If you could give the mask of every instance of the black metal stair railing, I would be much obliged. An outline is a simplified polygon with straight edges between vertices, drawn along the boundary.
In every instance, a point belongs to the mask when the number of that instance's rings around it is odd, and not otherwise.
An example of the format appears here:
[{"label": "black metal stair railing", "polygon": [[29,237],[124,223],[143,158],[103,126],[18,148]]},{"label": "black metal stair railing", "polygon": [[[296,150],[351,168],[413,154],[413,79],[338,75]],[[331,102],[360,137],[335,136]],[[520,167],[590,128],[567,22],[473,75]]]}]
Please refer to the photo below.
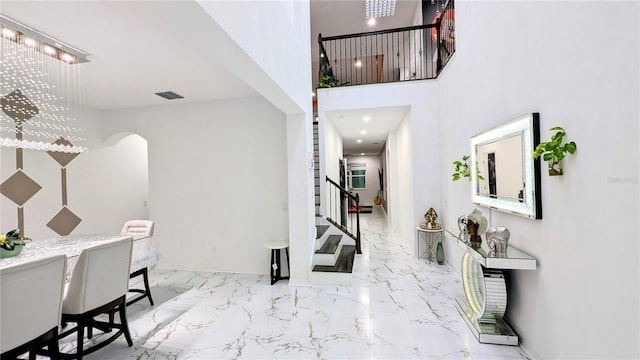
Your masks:
[{"label": "black metal stair railing", "polygon": [[356,241],[356,250],[357,254],[362,254],[361,247],[360,220],[359,194],[352,194],[347,190],[326,176],[326,183],[328,187],[328,197],[327,220],[340,229]]},{"label": "black metal stair railing", "polygon": [[372,84],[436,78],[455,52],[454,1],[448,1],[432,24],[369,32],[327,37],[318,36],[320,72],[319,87]]}]

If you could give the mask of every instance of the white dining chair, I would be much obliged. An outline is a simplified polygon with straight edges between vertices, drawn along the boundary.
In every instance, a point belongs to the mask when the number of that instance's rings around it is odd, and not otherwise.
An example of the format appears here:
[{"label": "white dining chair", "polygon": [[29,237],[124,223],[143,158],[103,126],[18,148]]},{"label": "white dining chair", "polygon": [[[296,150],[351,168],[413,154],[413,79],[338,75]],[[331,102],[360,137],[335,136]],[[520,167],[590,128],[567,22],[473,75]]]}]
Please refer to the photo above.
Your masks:
[{"label": "white dining chair", "polygon": [[154,222],[151,220],[130,220],[126,221],[121,230],[121,235],[129,235],[133,236],[140,235],[152,236],[154,228]]},{"label": "white dining chair", "polygon": [[66,270],[66,257],[63,253],[39,258],[8,266],[0,270],[0,359],[12,359],[29,351],[29,359],[34,359],[38,350],[48,347],[47,354],[53,359],[59,359],[58,336],[58,326],[60,322]]},{"label": "white dining chair", "polygon": [[[142,275],[143,279],[144,289],[130,288],[128,292],[138,293],[140,294],[127,302],[127,306],[147,297],[152,307],[154,304],[150,289],[148,275],[149,267],[153,268],[157,263],[159,257],[156,249],[148,239],[143,241],[134,243],[134,257],[141,256],[137,254],[144,254],[145,258],[135,258],[131,265],[130,274],[130,280]],[[122,226],[121,235],[140,236],[153,236],[154,222],[150,220],[129,220]],[[136,249],[137,244],[143,244],[150,245],[145,249]]]},{"label": "white dining chair", "polygon": [[[71,356],[80,359],[84,356],[102,348],[117,339],[123,333],[129,346],[133,344],[130,335],[126,315],[126,296],[128,285],[133,239],[129,236],[125,236],[112,240],[106,241],[82,250],[75,265],[62,305],[62,324],[76,323],[76,326],[60,334],[59,338],[64,338],[74,333],[77,335],[76,354],[62,354],[63,357]],[[87,331],[88,339],[92,337],[94,328],[109,333],[114,328],[119,330],[105,340],[84,349],[85,327]],[[114,311],[119,313],[120,323],[99,321],[95,317],[102,314],[112,314]]]}]

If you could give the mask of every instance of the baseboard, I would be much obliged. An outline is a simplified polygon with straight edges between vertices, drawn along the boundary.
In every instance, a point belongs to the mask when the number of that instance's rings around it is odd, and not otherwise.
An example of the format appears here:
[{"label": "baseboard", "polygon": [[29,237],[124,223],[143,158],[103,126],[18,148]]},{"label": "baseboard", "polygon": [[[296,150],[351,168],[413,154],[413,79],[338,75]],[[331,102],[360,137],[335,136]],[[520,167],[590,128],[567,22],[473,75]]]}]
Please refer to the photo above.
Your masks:
[{"label": "baseboard", "polygon": [[265,275],[269,276],[269,273],[265,271],[235,271],[222,269],[214,267],[204,266],[188,266],[173,264],[162,264],[161,266],[159,265],[155,268],[159,270],[174,271],[189,271],[198,272],[221,273],[242,274],[257,275]]}]

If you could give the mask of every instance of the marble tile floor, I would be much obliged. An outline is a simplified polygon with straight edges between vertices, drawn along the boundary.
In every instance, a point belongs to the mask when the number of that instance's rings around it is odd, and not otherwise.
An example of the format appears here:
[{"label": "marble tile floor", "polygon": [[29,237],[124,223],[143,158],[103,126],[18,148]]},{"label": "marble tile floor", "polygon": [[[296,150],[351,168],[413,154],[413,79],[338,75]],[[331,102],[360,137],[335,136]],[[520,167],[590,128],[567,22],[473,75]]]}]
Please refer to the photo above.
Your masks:
[{"label": "marble tile floor", "polygon": [[[271,286],[268,275],[256,275],[155,270],[151,272],[151,284],[155,307],[143,300],[127,308],[134,345],[128,348],[123,337],[85,359],[362,359],[528,359],[526,352],[519,347],[482,344],[478,343],[455,308],[454,297],[462,295],[461,280],[444,265],[430,264],[424,259],[417,259],[412,255],[413,239],[404,240],[387,226],[387,220],[381,210],[375,209],[373,213],[363,215],[361,228],[363,236],[363,254],[356,257],[353,286],[316,285],[309,287],[290,287],[285,280]],[[73,350],[75,344],[70,340],[60,345],[63,351]]]}]

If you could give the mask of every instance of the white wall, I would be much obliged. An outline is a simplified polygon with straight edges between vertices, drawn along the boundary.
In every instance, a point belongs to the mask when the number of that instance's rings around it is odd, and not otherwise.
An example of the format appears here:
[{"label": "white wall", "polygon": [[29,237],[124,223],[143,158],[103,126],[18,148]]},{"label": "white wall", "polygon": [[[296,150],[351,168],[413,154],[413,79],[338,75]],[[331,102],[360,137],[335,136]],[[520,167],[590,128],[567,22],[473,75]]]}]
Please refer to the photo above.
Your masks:
[{"label": "white wall", "polygon": [[104,136],[124,131],[138,133],[147,139],[149,148],[150,216],[156,223],[154,238],[162,255],[159,268],[267,274],[269,270],[269,250],[262,245],[269,240],[284,240],[289,236],[287,203],[288,199],[286,116],[263,98],[187,104],[172,104],[167,106],[110,111],[105,114]]},{"label": "white wall", "polygon": [[[219,34],[213,34],[219,47],[211,47],[218,53],[221,61],[243,80],[285,113],[297,112],[301,109],[310,109],[311,74],[310,13],[308,0],[294,0],[280,1],[276,0],[258,1],[209,1],[197,0],[198,3],[220,27],[233,42],[230,46],[243,52],[247,56],[235,56],[222,50],[235,51],[227,48],[226,42],[219,38]],[[250,59],[249,63],[244,62]]]},{"label": "white wall", "polygon": [[289,218],[289,235],[292,262],[290,285],[310,285],[311,259],[315,234],[314,218],[313,171],[310,165],[313,149],[312,105],[310,100],[311,76],[310,10],[308,0],[258,1],[196,1],[208,13],[215,23],[206,35],[210,45],[209,50],[217,60],[250,86],[286,115],[286,135]]},{"label": "white wall", "polygon": [[320,185],[321,199],[326,199],[321,204],[321,213],[325,215],[329,215],[328,203],[330,204],[330,195],[327,191],[327,187],[325,179],[328,177],[335,182],[339,184],[339,160],[343,158],[343,151],[342,138],[331,121],[326,118],[324,112],[318,112],[319,119],[318,123],[319,139],[319,155],[320,169]]},{"label": "white wall", "polygon": [[[399,184],[399,169],[398,146],[397,131],[395,129],[389,132],[386,142],[387,154],[388,177],[387,186],[387,198],[388,202],[387,213],[389,222],[393,228],[398,229],[401,227],[400,205]],[[403,125],[406,120],[402,121],[401,125]]]},{"label": "white wall", "polygon": [[[109,145],[101,143],[100,126],[102,115],[100,111],[85,108],[77,118],[83,119],[77,125],[82,131],[82,137],[86,138],[84,144],[89,148],[89,152],[80,154],[66,166],[67,190],[67,208],[82,220],[71,234],[118,234],[125,220],[148,218],[148,209],[143,202],[148,199],[148,182],[146,140],[134,136],[126,138],[115,144]],[[45,152],[30,150],[24,150],[24,173],[43,188],[25,203],[25,235],[35,240],[59,236],[46,225],[62,208],[61,166]],[[5,196],[0,197],[0,230],[4,232],[17,227],[17,206]],[[0,183],[15,173],[15,150],[2,147],[0,149],[2,176]]]},{"label": "white wall", "polygon": [[380,167],[383,173],[382,182],[382,187],[383,189],[382,196],[379,200],[381,201],[381,205],[386,212],[388,208],[387,200],[388,198],[388,188],[389,180],[388,182],[389,174],[388,176],[389,171],[388,158],[388,145],[385,141],[385,144],[379,156]]},{"label": "white wall", "polygon": [[126,137],[113,145],[105,145],[75,159],[69,166],[77,166],[77,169],[72,168],[67,171],[69,194],[69,199],[79,200],[76,205],[71,208],[87,215],[79,225],[75,233],[119,233],[125,221],[133,219],[149,219],[149,192],[147,146],[147,141],[141,137],[134,134]]},{"label": "white wall", "polygon": [[[456,53],[438,82],[441,98],[439,110],[442,177],[448,179],[453,167],[450,162],[469,152],[469,137],[533,111],[540,112],[541,139],[549,139],[551,126],[562,125],[578,146],[578,152],[564,162],[564,177],[550,177],[544,172],[542,178],[543,220],[531,220],[494,211],[485,211],[492,225],[503,225],[511,230],[510,244],[538,258],[538,269],[534,271],[515,271],[511,273],[508,317],[521,339],[523,347],[536,359],[638,358],[640,283],[638,235],[632,230],[639,218],[638,164],[639,104],[639,2],[607,2],[604,22],[602,4],[594,2],[462,2],[456,3]],[[471,212],[469,182],[442,182],[444,226],[454,229],[457,216]],[[459,261],[450,244],[446,244],[448,261]]]},{"label": "white wall", "polygon": [[365,205],[372,206],[374,198],[377,196],[380,184],[379,181],[378,169],[380,169],[380,158],[376,155],[368,155],[363,156],[347,156],[347,164],[364,164],[366,169],[365,184],[366,188],[362,190],[355,189],[351,190],[359,195],[360,205]]},{"label": "white wall", "polygon": [[411,117],[411,112],[408,112],[403,119],[398,128],[390,133],[387,140],[387,144],[389,149],[389,163],[390,173],[388,186],[389,192],[389,203],[388,214],[391,225],[396,229],[401,232],[405,241],[405,245],[410,249],[414,249],[414,240],[415,226],[414,213],[419,210],[414,209],[413,204],[414,190],[413,157],[412,145],[414,141],[411,135],[410,125]]}]

